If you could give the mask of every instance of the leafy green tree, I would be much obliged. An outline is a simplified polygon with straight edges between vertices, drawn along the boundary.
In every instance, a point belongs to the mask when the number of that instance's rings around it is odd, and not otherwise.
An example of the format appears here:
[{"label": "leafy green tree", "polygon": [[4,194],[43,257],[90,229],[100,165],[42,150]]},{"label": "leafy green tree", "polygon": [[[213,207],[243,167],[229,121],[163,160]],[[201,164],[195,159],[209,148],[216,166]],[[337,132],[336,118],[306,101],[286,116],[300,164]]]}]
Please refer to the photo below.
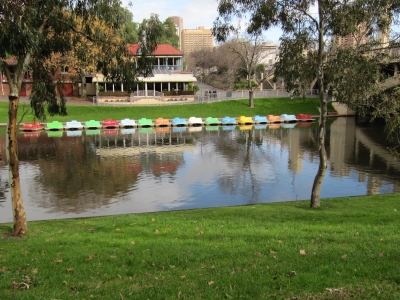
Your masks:
[{"label": "leafy green tree", "polygon": [[133,22],[133,15],[129,10],[125,8],[121,8],[120,14],[123,21],[120,31],[120,33],[121,37],[125,39],[127,43],[132,44],[138,43],[140,34],[139,33],[139,24]]},{"label": "leafy green tree", "polygon": [[167,18],[164,22],[160,21],[158,14],[151,14],[150,19],[144,19],[141,24],[144,29],[151,27],[155,31],[156,35],[156,40],[157,44],[169,44],[177,48],[179,47],[179,37],[176,33],[175,26],[171,18]]},{"label": "leafy green tree", "polygon": [[[230,0],[219,0],[219,16],[214,23],[214,32],[218,40],[223,40],[235,31],[233,23],[245,13],[249,18],[246,30],[250,33],[278,26],[284,31],[281,40],[282,45],[276,70],[276,75],[284,76],[288,89],[299,92],[304,89],[304,84],[311,81],[314,75],[317,79],[320,104],[319,135],[319,156],[320,162],[311,193],[311,207],[320,207],[320,190],[327,167],[327,157],[325,147],[325,127],[327,112],[327,104],[332,94],[339,101],[347,104],[360,113],[371,113],[375,116],[383,116],[391,123],[400,124],[398,114],[398,97],[388,96],[388,92],[397,82],[381,72],[383,62],[388,61],[386,48],[392,44],[387,41],[391,23],[398,17],[400,2],[396,0],[358,0],[348,1],[326,0],[256,0],[252,1]],[[341,46],[334,42],[341,36],[353,37],[356,42],[350,46]],[[316,13],[311,12],[316,9]]]},{"label": "leafy green tree", "polygon": [[180,49],[179,48],[179,37],[176,32],[176,28],[174,23],[172,19],[171,18],[167,18],[164,22],[163,24],[164,26],[164,36],[161,38],[159,43],[165,43],[170,44],[176,48]]},{"label": "leafy green tree", "polygon": [[307,46],[307,42],[303,40],[301,36],[294,40],[290,38],[282,37],[280,47],[280,52],[286,55],[275,63],[275,68],[274,77],[281,76],[285,79],[285,88],[294,96],[304,95],[308,89],[312,88],[312,83],[316,77],[316,68],[315,64],[316,60],[316,53],[312,48],[310,52],[303,48]]},{"label": "leafy green tree", "polygon": [[[27,230],[26,217],[21,191],[21,185],[19,173],[19,163],[17,153],[17,120],[19,97],[24,77],[27,71],[31,71],[33,82],[32,86],[31,105],[35,119],[44,120],[47,113],[51,115],[67,115],[66,99],[62,94],[62,79],[57,74],[57,70],[47,61],[55,54],[65,55],[74,50],[74,55],[82,64],[86,64],[92,57],[84,46],[89,44],[102,49],[96,58],[96,66],[113,82],[122,82],[128,91],[133,90],[139,75],[151,72],[148,55],[156,48],[155,36],[151,26],[146,27],[147,31],[142,33],[141,57],[135,60],[127,56],[126,41],[122,39],[110,40],[110,35],[102,30],[97,30],[103,26],[91,26],[97,22],[103,24],[112,31],[113,36],[117,36],[124,21],[120,14],[121,8],[119,0],[74,0],[70,1],[56,0],[37,1],[27,0],[11,0],[9,1],[0,1],[0,52],[1,64],[10,88],[7,136],[7,148],[10,173],[10,185],[14,222],[13,234],[20,236],[25,236]],[[5,59],[8,55],[12,56],[16,64],[10,64]],[[61,93],[61,97],[56,96],[56,89]]]}]

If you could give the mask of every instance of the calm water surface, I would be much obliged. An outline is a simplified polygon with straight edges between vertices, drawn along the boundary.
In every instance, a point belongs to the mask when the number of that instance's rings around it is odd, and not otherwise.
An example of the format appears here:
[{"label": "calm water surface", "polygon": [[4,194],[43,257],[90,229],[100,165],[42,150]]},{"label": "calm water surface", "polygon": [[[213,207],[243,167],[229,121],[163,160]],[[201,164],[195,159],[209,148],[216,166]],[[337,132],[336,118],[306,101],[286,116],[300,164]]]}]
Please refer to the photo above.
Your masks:
[{"label": "calm water surface", "polygon": [[[106,215],[249,204],[309,199],[313,180],[318,167],[317,138],[317,123],[308,127],[273,125],[237,127],[169,128],[62,132],[20,133],[18,140],[22,189],[28,220],[36,220]],[[321,197],[333,197],[400,192],[400,163],[391,156],[384,145],[384,127],[373,125],[356,126],[354,118],[338,118],[328,121],[327,146],[329,161],[328,169],[322,188]],[[0,131],[1,150],[0,173],[0,223],[12,222],[5,144],[5,128]]]}]

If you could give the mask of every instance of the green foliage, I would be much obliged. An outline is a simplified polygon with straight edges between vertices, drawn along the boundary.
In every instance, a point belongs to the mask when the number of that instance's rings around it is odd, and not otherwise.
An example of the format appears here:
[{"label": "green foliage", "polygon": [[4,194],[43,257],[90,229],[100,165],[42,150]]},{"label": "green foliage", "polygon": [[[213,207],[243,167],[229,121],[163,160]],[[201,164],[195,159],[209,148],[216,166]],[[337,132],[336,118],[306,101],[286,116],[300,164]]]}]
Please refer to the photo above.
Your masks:
[{"label": "green foliage", "polygon": [[139,34],[138,30],[139,24],[133,22],[133,15],[130,11],[125,8],[121,8],[121,12],[120,12],[123,22],[121,26],[120,32],[121,36],[126,42],[130,44],[134,44],[139,42]]},{"label": "green foliage", "polygon": [[264,73],[265,71],[265,66],[262,62],[261,64],[258,64],[255,69],[257,70],[255,71],[259,74]]},{"label": "green foliage", "polygon": [[281,77],[285,78],[285,84],[286,90],[291,91],[292,94],[296,96],[302,95],[305,91],[311,88],[310,85],[317,75],[317,56],[314,51],[310,51],[305,54],[303,52],[312,42],[313,37],[307,33],[294,34],[294,37],[286,35],[281,38],[280,52],[282,56],[280,58],[275,64],[275,70],[274,77]]},{"label": "green foliage", "polygon": [[158,14],[151,14],[150,18],[142,20],[141,29],[146,30],[150,28],[154,31],[155,35],[155,40],[157,44],[169,44],[177,48],[179,47],[179,37],[176,33],[175,26],[171,18],[167,18],[164,22],[160,22]]},{"label": "green foliage", "polygon": [[13,5],[8,1],[0,1],[0,58],[4,59],[11,55],[17,60],[17,66],[9,66],[2,60],[2,68],[5,72],[12,92],[17,95],[21,89],[23,76],[27,70],[31,70],[33,75],[32,95],[31,99],[36,118],[44,120],[45,116],[45,104],[49,114],[66,114],[65,99],[57,100],[55,86],[56,70],[50,67],[46,62],[55,54],[65,55],[74,50],[77,58],[82,65],[92,58],[88,54],[92,50],[84,46],[98,47],[102,49],[97,58],[98,70],[103,72],[111,82],[122,82],[127,89],[133,89],[140,73],[148,73],[149,65],[147,56],[156,48],[155,36],[150,25],[146,27],[146,39],[142,44],[144,50],[136,62],[132,62],[126,55],[126,39],[113,40],[97,26],[93,26],[94,23],[99,24],[111,30],[113,36],[118,36],[125,30],[124,38],[131,39],[135,34],[130,27],[132,16],[129,12],[121,8],[120,2],[116,0],[94,1],[85,0],[76,2],[76,1],[49,0],[38,2],[26,1]]},{"label": "green foliage", "polygon": [[191,83],[189,83],[187,88],[189,91],[193,91],[195,92],[199,91],[200,88],[198,88],[200,87]]},{"label": "green foliage", "polygon": [[218,208],[124,215],[84,219],[73,219],[30,222],[28,237],[22,239],[8,237],[12,224],[0,224],[1,245],[0,252],[0,289],[3,299],[50,299],[55,297],[85,299],[206,299],[400,299],[399,275],[396,262],[400,260],[398,248],[398,215],[400,210],[399,195],[376,195],[374,196],[329,199],[323,200],[323,209],[309,210],[307,201],[300,201]]},{"label": "green foliage", "polygon": [[[370,114],[374,117],[383,117],[394,131],[399,129],[390,125],[400,124],[400,117],[398,113],[399,101],[398,93],[394,91],[389,79],[395,72],[387,72],[390,49],[382,49],[386,46],[380,38],[380,34],[390,33],[390,24],[395,24],[399,22],[400,2],[391,0],[331,1],[266,0],[246,1],[233,0],[235,1],[219,1],[219,16],[214,23],[213,31],[217,39],[221,41],[225,39],[235,32],[235,23],[245,12],[249,20],[246,31],[251,33],[269,29],[274,26],[279,26],[283,32],[280,49],[279,60],[276,64],[275,77],[284,77],[286,89],[295,95],[301,95],[315,79],[318,79],[319,92],[321,99],[321,106],[329,98],[323,95],[333,95],[337,101],[347,104],[354,110],[361,114]],[[355,44],[348,46],[338,46],[335,39],[339,36],[348,36],[355,37]],[[400,35],[393,26],[391,36],[390,47],[399,47],[396,39]],[[308,13],[314,7],[318,7],[317,15]]]},{"label": "green foliage", "polygon": [[104,89],[104,85],[98,84],[97,87],[98,92],[103,92],[105,88]]},{"label": "green foliage", "polygon": [[[244,82],[240,82],[234,83],[234,88],[237,89],[248,89],[249,87],[249,85],[247,81],[246,82],[242,81]],[[254,81],[253,80],[251,81],[252,87],[256,87],[259,85]]]}]

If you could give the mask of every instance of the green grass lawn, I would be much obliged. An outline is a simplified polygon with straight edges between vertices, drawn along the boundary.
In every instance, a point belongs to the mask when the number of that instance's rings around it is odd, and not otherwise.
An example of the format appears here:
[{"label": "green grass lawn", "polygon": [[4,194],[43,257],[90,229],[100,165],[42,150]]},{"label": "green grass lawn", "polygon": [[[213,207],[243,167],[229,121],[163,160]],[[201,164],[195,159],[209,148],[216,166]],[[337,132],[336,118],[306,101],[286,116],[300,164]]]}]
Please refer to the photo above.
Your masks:
[{"label": "green grass lawn", "polygon": [[[247,116],[275,114],[273,115],[279,115],[284,113],[289,114],[308,113],[306,114],[318,115],[319,99],[312,98],[292,100],[289,98],[270,98],[266,99],[255,99],[255,108],[248,108],[248,100],[234,100],[211,103],[185,105],[151,106],[127,107],[91,106],[67,106],[68,115],[64,117],[56,116],[48,116],[47,121],[57,120],[63,122],[72,120],[85,121],[92,119],[100,121],[110,118],[118,120],[129,118],[133,119],[146,118],[154,119],[160,117],[171,119],[175,117],[187,118],[193,116],[205,118],[206,117],[221,117],[228,116],[237,117],[242,115]],[[0,103],[0,122],[4,123],[7,122],[8,108],[8,103]],[[23,122],[29,122],[33,120],[33,114],[29,112],[25,116]],[[29,105],[25,104],[20,104],[19,109],[19,116],[24,110],[29,109]],[[328,109],[333,110],[331,104]]]},{"label": "green grass lawn", "polygon": [[400,203],[399,194],[322,200],[321,209],[310,209],[308,201],[304,201],[181,211],[112,216],[97,218],[29,222],[27,236],[21,239],[7,236],[13,226],[9,224],[0,224],[0,293],[2,299],[400,299],[400,230],[399,223]]}]

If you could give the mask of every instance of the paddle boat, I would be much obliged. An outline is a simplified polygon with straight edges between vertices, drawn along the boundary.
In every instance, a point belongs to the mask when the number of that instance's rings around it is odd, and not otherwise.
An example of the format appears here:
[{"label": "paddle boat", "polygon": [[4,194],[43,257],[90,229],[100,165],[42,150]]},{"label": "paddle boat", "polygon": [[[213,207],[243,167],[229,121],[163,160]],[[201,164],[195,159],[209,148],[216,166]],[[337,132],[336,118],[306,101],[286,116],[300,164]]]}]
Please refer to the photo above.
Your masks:
[{"label": "paddle boat", "polygon": [[40,122],[26,122],[28,123],[24,123],[21,129],[22,131],[27,132],[43,130],[44,128],[45,127],[41,125]]},{"label": "paddle boat", "polygon": [[221,124],[224,125],[237,125],[237,120],[235,118],[227,116],[225,116],[225,117],[221,119]]},{"label": "paddle boat", "polygon": [[293,123],[297,122],[296,116],[294,115],[282,114],[281,117],[282,121],[286,123]]},{"label": "paddle boat", "polygon": [[157,118],[155,121],[155,126],[158,127],[168,127],[172,124],[171,123],[169,119],[161,118]]},{"label": "paddle boat", "polygon": [[123,119],[119,122],[119,127],[122,128],[131,128],[136,127],[136,123],[135,120],[127,118]]},{"label": "paddle boat", "polygon": [[296,118],[299,122],[312,122],[316,120],[309,114],[298,114],[297,113]]},{"label": "paddle boat", "polygon": [[219,119],[217,118],[211,117],[207,117],[204,122],[205,125],[212,126],[219,125],[221,123]]},{"label": "paddle boat", "polygon": [[202,126],[204,124],[201,118],[192,116],[188,120],[188,125],[191,126]]},{"label": "paddle boat", "polygon": [[269,121],[269,123],[281,123],[283,122],[280,116],[268,115],[267,117]]},{"label": "paddle boat", "polygon": [[62,123],[58,121],[52,121],[54,122],[47,123],[46,128],[45,126],[45,130],[56,131],[60,130],[64,130],[64,127]]},{"label": "paddle boat", "polygon": [[64,127],[65,130],[82,130],[83,128],[83,126],[81,122],[74,120],[67,122],[66,123]]},{"label": "paddle boat", "polygon": [[240,116],[237,121],[239,123],[237,124],[246,125],[250,125],[254,123],[253,118],[251,117]]},{"label": "paddle boat", "polygon": [[102,126],[100,122],[98,121],[92,120],[87,121],[84,125],[84,128],[87,129],[98,129],[102,128]]},{"label": "paddle boat", "polygon": [[105,128],[119,128],[119,123],[115,120],[111,119],[107,119],[102,122],[102,127]]},{"label": "paddle boat", "polygon": [[145,127],[145,128],[149,127],[153,127],[154,125],[153,121],[150,119],[144,118],[142,118],[138,120],[137,125],[139,127]]},{"label": "paddle boat", "polygon": [[253,118],[254,123],[257,124],[267,124],[268,122],[268,120],[266,116],[263,116],[255,115]]},{"label": "paddle boat", "polygon": [[187,123],[186,119],[177,117],[175,117],[171,122],[171,126],[186,126],[187,124]]}]

